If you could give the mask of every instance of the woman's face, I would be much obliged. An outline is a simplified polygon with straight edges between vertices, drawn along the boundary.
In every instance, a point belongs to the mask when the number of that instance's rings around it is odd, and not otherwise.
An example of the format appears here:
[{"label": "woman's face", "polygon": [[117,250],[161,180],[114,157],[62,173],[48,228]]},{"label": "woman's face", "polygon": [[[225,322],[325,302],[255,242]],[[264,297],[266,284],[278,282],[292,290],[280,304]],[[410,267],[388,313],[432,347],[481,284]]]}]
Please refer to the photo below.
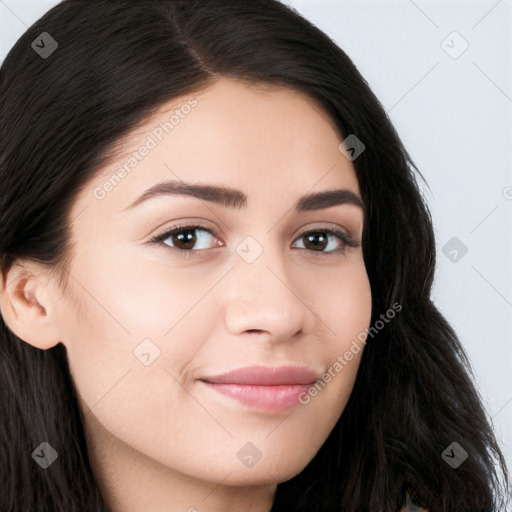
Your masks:
[{"label": "woman's face", "polygon": [[[362,241],[363,211],[355,202],[309,200],[302,209],[295,209],[301,197],[341,188],[359,197],[358,183],[352,163],[338,149],[341,139],[317,104],[290,90],[259,90],[225,78],[203,92],[171,102],[127,140],[126,156],[107,167],[80,192],[71,215],[76,254],[70,267],[69,291],[74,300],[61,304],[60,329],[84,412],[89,435],[104,452],[131,454],[133,459],[196,478],[231,485],[264,485],[287,480],[302,470],[315,455],[337,422],[351,392],[362,352],[352,350],[353,358],[344,365],[336,365],[371,321],[371,292],[360,246],[352,247],[327,230],[339,230],[356,242]],[[212,386],[201,379],[253,365],[266,367],[299,366],[310,370],[310,384],[332,370],[316,393],[307,391],[312,385],[282,387],[280,393],[269,386]],[[195,195],[166,192],[141,199],[147,190],[166,181],[178,186],[203,184],[230,190],[231,200],[222,193],[198,189]],[[201,225],[151,242],[175,226]],[[221,388],[248,397],[246,403],[220,392]]]}]

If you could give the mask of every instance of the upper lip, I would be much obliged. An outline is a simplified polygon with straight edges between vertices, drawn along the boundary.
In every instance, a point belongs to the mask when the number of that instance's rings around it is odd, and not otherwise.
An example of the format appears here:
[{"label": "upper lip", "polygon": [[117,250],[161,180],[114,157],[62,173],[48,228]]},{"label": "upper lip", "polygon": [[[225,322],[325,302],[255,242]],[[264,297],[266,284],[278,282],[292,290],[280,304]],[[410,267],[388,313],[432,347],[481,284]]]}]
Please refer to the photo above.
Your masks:
[{"label": "upper lip", "polygon": [[199,379],[211,383],[235,384],[250,385],[302,385],[314,383],[318,378],[313,370],[307,367],[301,366],[281,366],[277,367],[255,366],[240,368],[221,374],[206,377]]}]

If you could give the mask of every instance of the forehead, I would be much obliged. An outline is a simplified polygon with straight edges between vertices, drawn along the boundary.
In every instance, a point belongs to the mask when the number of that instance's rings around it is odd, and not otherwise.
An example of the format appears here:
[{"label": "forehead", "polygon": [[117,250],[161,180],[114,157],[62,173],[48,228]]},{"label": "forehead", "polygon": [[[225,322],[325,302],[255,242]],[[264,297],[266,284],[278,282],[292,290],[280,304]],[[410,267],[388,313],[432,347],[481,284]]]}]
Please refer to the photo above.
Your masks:
[{"label": "forehead", "polygon": [[358,192],[357,178],[350,161],[342,155],[338,148],[342,138],[332,119],[316,101],[291,89],[243,83],[234,80],[222,79],[212,85],[195,93],[176,98],[164,104],[153,114],[116,145],[116,157],[92,179],[86,196],[82,197],[82,203],[91,200],[91,191],[100,186],[107,191],[105,202],[120,208],[132,201],[149,186],[164,180],[206,181],[245,190],[250,202],[257,201],[274,194],[276,200],[282,200],[283,194],[297,197],[316,187],[322,189],[343,186]]}]

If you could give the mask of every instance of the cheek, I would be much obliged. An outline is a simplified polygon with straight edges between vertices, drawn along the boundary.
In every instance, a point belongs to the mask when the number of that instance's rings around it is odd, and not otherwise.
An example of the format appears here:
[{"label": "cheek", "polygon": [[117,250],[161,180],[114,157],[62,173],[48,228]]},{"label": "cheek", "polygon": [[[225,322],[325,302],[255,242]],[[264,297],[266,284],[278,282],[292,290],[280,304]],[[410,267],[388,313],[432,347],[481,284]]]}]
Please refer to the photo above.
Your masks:
[{"label": "cheek", "polygon": [[[156,411],[159,392],[170,389],[175,382],[170,375],[179,377],[198,351],[189,332],[183,332],[183,325],[191,326],[186,317],[205,291],[194,286],[176,271],[172,280],[166,280],[160,266],[150,262],[139,260],[137,268],[133,268],[133,261],[112,250],[101,254],[97,253],[93,266],[82,257],[76,259],[71,274],[75,279],[70,280],[71,291],[76,300],[69,304],[65,313],[64,342],[67,350],[70,369],[77,388],[86,408],[94,408],[94,412],[101,410],[105,403],[113,411],[126,405],[126,396],[137,397],[137,401],[143,397],[147,404],[155,403]],[[148,392],[155,388],[161,391]]]},{"label": "cheek", "polygon": [[[193,418],[198,414],[197,405],[189,398],[185,389],[178,383],[200,350],[200,339],[191,337],[189,329],[184,330],[179,321],[184,315],[183,307],[172,308],[169,300],[156,304],[144,299],[143,289],[138,297],[139,303],[126,299],[130,287],[112,295],[113,288],[100,295],[96,286],[98,301],[94,300],[88,295],[83,295],[81,313],[70,310],[66,344],[70,369],[87,420],[94,415],[107,431],[142,450],[154,448],[152,455],[158,458],[159,447],[152,441],[152,433],[157,426],[174,433],[173,420],[177,410],[182,410],[185,416]],[[175,434],[173,444],[175,451],[182,440]],[[194,428],[181,429],[190,434]],[[116,298],[121,304],[111,302]],[[179,294],[176,299],[179,304]]]},{"label": "cheek", "polygon": [[332,272],[330,278],[325,280],[324,294],[317,299],[325,313],[322,318],[330,328],[332,342],[331,347],[341,350],[370,325],[372,310],[372,298],[370,285],[364,264],[361,260],[337,272]]},{"label": "cheek", "polygon": [[98,316],[96,325],[100,329],[104,327],[110,331],[116,331],[116,335],[124,335],[134,342],[145,338],[160,337],[172,330],[179,320],[188,314],[215,283],[216,277],[198,267],[194,270],[186,269],[182,263],[169,257],[165,258],[165,253],[154,253],[160,255],[158,262],[140,256],[141,249],[136,247],[132,248],[113,244],[108,250],[96,255],[94,267],[88,262],[77,259],[75,266],[81,283],[86,283],[86,293],[80,293]]},{"label": "cheek", "polygon": [[322,379],[321,387],[325,400],[332,403],[332,420],[336,419],[342,411],[353,387],[364,347],[364,336],[371,323],[372,305],[371,288],[365,268],[363,264],[357,264],[338,273],[332,273],[338,276],[329,281],[325,293],[318,299],[319,309],[325,313],[319,315],[326,326],[323,331],[324,335],[322,339],[324,364],[326,371]]}]

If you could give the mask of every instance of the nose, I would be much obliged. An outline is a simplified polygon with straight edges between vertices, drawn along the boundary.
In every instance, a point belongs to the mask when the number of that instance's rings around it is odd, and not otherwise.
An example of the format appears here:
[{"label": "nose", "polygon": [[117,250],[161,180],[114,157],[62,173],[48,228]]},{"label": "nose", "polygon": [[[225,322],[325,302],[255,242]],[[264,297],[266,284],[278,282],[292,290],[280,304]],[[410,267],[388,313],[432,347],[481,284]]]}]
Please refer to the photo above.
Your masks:
[{"label": "nose", "polygon": [[283,254],[279,254],[277,250],[272,252],[267,248],[254,262],[248,263],[241,258],[235,257],[234,267],[227,277],[226,285],[225,322],[227,331],[236,336],[248,332],[260,331],[274,342],[281,340],[286,341],[302,333],[309,332],[312,326],[313,316],[312,310],[306,303],[307,297],[303,297],[306,290],[305,286],[300,286],[301,280],[297,273],[293,274],[284,262]]}]

